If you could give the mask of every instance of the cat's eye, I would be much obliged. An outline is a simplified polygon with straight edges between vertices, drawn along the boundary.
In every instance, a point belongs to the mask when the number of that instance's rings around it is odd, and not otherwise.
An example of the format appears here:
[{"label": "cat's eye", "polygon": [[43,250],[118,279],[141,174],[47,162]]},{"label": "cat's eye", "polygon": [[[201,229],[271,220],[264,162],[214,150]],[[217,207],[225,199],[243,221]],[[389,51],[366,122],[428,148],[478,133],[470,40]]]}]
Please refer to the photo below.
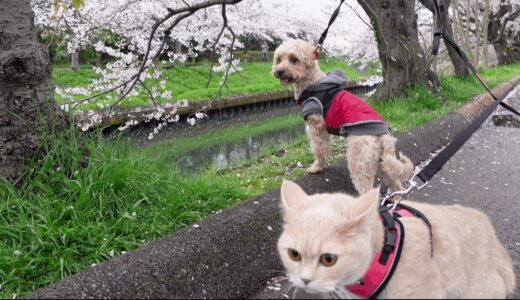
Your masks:
[{"label": "cat's eye", "polygon": [[320,256],[319,261],[321,264],[327,267],[330,267],[337,263],[337,255],[329,254],[324,254]]},{"label": "cat's eye", "polygon": [[293,249],[288,249],[288,254],[290,258],[294,261],[301,261],[302,258],[300,253],[297,251]]}]

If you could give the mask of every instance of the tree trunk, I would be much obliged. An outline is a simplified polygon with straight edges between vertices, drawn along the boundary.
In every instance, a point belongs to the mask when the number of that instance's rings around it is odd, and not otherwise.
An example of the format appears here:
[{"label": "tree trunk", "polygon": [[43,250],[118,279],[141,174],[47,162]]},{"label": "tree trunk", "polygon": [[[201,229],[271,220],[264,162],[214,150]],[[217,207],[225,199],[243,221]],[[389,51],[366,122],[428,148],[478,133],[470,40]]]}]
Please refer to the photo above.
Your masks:
[{"label": "tree trunk", "polygon": [[369,17],[374,25],[380,59],[383,69],[384,84],[376,91],[375,97],[379,100],[386,100],[392,98],[406,95],[406,89],[410,86],[414,86],[420,84],[424,84],[430,87],[436,87],[438,80],[434,73],[430,71],[427,63],[426,56],[420,45],[418,37],[417,18],[415,10],[415,1],[395,0],[357,0]]},{"label": "tree trunk", "polygon": [[490,14],[488,30],[488,41],[494,46],[499,65],[510,64],[520,60],[520,31],[515,31],[513,26],[507,26],[509,22],[515,22],[516,18],[520,18],[520,5],[502,0],[498,10]]},{"label": "tree trunk", "polygon": [[[460,77],[464,77],[468,75],[468,70],[463,60],[457,53],[454,48],[449,45],[450,44],[445,43],[446,48],[454,69],[455,76]],[[451,37],[455,38],[454,34],[453,29],[452,21],[449,15],[449,8],[451,4],[451,0],[440,0],[439,5],[441,16],[441,25]],[[433,0],[419,0],[425,7],[433,13],[434,11]]]},{"label": "tree trunk", "polygon": [[474,65],[477,66],[480,64],[480,51],[481,41],[482,31],[480,19],[479,15],[479,11],[478,9],[480,4],[478,3],[474,3],[471,8],[471,10],[474,16],[475,32],[476,37],[475,52],[475,56]]},{"label": "tree trunk", "polygon": [[42,133],[49,129],[49,124],[63,124],[61,111],[56,104],[53,97],[50,80],[50,61],[48,53],[45,47],[39,43],[34,25],[34,15],[29,0],[2,0],[0,8],[0,60],[0,175],[11,179],[17,176],[22,160],[33,153],[40,143]]},{"label": "tree trunk", "polygon": [[79,50],[77,50],[71,54],[71,69],[75,71],[79,70],[80,68],[79,54]]},{"label": "tree trunk", "polygon": [[488,35],[489,19],[490,5],[490,1],[488,0],[484,0],[483,3],[484,7],[483,18],[482,30],[483,38],[483,65],[486,69],[487,68],[489,64],[489,52]]}]

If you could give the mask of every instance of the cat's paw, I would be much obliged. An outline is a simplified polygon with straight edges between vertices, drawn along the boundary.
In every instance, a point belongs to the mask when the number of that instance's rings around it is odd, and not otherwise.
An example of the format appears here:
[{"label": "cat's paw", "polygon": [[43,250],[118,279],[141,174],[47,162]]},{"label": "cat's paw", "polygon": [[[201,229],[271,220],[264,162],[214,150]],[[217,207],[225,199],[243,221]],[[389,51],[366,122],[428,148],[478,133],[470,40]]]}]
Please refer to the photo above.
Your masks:
[{"label": "cat's paw", "polygon": [[313,163],[307,170],[308,173],[313,174],[320,173],[324,168],[324,166],[320,164],[317,163]]}]

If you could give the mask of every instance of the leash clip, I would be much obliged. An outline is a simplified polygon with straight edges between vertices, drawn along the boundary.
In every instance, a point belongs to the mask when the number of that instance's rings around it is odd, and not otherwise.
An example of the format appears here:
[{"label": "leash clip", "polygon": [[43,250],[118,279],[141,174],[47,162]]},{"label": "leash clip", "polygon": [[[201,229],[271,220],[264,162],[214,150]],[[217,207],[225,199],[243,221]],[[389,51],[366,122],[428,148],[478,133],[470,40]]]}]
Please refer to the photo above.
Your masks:
[{"label": "leash clip", "polygon": [[[412,177],[407,181],[409,186],[404,190],[402,191],[397,191],[393,192],[385,197],[381,202],[380,206],[384,206],[388,203],[393,203],[391,210],[395,210],[397,206],[402,200],[407,198],[410,193],[414,190],[418,191],[425,187],[428,183],[428,181],[427,181],[420,185],[419,186],[418,182],[413,178],[418,177],[419,171],[415,173],[414,173]],[[395,200],[393,199],[396,198]]]}]

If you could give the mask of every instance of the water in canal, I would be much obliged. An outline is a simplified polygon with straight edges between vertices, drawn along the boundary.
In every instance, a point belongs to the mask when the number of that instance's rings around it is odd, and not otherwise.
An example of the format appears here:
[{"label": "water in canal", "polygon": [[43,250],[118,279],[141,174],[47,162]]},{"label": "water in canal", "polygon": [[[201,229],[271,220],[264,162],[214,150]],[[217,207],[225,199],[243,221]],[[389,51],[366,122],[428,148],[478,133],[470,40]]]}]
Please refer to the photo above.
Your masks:
[{"label": "water in canal", "polygon": [[[201,147],[181,154],[177,154],[171,158],[172,166],[182,172],[196,172],[208,169],[214,169],[219,170],[231,168],[247,161],[261,156],[261,150],[267,148],[274,151],[282,149],[286,145],[296,141],[306,132],[303,120],[299,125],[291,125],[282,129],[272,130],[258,134],[249,136],[237,141],[223,141],[217,144]],[[147,139],[148,130],[136,131],[133,135],[133,139],[139,147],[146,147],[171,142],[179,138],[186,138],[204,135],[218,135],[222,130],[237,128],[248,125],[259,124],[290,115],[299,114],[299,108],[295,106],[285,106],[257,112],[250,112],[246,114],[232,115],[227,118],[198,120],[194,126],[180,123],[162,130],[151,140]]]}]

